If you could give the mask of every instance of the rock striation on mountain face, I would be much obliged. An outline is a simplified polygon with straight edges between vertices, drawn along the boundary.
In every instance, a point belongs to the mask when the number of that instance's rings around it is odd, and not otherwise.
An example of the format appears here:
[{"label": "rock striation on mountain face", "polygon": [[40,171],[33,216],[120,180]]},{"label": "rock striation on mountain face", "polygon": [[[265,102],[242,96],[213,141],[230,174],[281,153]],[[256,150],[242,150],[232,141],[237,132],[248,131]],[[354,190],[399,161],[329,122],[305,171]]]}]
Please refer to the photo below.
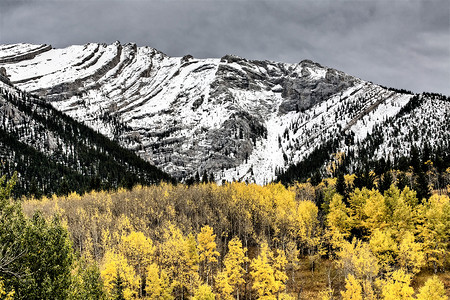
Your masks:
[{"label": "rock striation on mountain face", "polygon": [[[413,95],[384,88],[308,60],[295,64],[248,60],[229,54],[219,59],[196,59],[189,55],[182,57],[169,57],[156,49],[117,42],[111,45],[91,44],[54,49],[46,45],[17,44],[13,45],[0,45],[0,67],[4,67],[12,83],[22,89],[47,99],[53,106],[134,151],[173,176],[182,179],[205,172],[214,175],[215,180],[248,180],[262,184],[274,180],[275,174],[300,161],[325,142],[352,132],[353,142],[364,140],[374,127],[393,117],[409,102]],[[342,142],[338,149],[349,150],[348,139],[342,137]]]},{"label": "rock striation on mountain face", "polygon": [[164,181],[173,181],[170,176],[140,158],[133,152],[121,147],[104,136],[55,109],[42,99],[22,91],[7,83],[0,82],[0,174],[10,177],[17,171],[19,179],[14,189],[14,197],[25,195],[39,197],[43,195],[60,194],[66,194],[71,191],[82,193],[95,189],[110,189],[120,187],[130,187],[137,184],[152,184]]}]

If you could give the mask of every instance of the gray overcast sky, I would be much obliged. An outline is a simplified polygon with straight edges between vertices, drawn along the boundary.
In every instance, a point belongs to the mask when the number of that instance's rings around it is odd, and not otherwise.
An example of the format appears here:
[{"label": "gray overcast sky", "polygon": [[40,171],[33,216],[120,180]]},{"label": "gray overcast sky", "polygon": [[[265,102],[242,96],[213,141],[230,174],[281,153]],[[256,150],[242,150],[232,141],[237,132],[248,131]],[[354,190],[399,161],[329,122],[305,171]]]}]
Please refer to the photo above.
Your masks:
[{"label": "gray overcast sky", "polygon": [[46,43],[58,48],[74,44],[97,42],[113,43],[116,39],[123,43],[134,42],[141,46],[151,46],[171,56],[190,54],[197,58],[220,57],[226,54],[234,54],[250,59],[264,59],[294,63],[306,59],[311,59],[324,65],[338,69],[360,78],[391,87],[408,89],[416,92],[429,91],[450,95],[450,0],[351,0],[309,0],[305,1],[273,0],[186,0],[182,1],[166,0],[53,0],[0,0],[0,44],[24,42],[31,43]]}]

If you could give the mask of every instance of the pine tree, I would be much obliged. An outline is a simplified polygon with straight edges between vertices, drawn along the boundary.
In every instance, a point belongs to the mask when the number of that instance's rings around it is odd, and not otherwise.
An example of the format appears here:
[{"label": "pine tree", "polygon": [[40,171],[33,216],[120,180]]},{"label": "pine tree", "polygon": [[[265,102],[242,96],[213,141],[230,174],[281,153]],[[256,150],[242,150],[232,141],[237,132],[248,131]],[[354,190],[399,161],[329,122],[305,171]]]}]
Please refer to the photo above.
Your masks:
[{"label": "pine tree", "polygon": [[347,186],[345,180],[344,173],[339,171],[336,183],[336,192],[343,196],[344,203],[347,203],[348,195],[347,190]]},{"label": "pine tree", "polygon": [[120,274],[119,269],[117,269],[117,271],[115,279],[113,282],[113,289],[111,295],[112,295],[112,299],[117,300],[125,300],[124,293],[124,284]]}]

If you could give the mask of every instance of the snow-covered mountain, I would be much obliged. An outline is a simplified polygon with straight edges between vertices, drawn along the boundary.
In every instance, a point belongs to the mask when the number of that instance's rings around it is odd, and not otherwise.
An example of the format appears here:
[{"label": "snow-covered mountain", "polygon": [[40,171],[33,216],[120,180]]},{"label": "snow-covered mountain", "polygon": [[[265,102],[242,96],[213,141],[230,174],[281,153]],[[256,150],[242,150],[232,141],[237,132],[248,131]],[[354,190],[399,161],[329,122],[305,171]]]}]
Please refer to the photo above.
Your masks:
[{"label": "snow-covered mountain", "polygon": [[0,174],[11,177],[14,172],[18,173],[18,181],[14,189],[14,196],[29,195],[50,195],[54,193],[65,194],[73,190],[81,193],[95,189],[109,189],[121,186],[128,187],[138,184],[149,184],[172,180],[170,176],[140,158],[133,152],[123,148],[105,137],[57,110],[40,98],[22,91],[11,85],[8,79],[0,74]]},{"label": "snow-covered mountain", "polygon": [[430,136],[432,146],[444,143],[448,148],[450,103],[447,98],[421,94],[418,106],[406,113],[402,110],[414,98],[412,93],[385,88],[308,60],[295,64],[280,63],[269,61],[253,61],[230,55],[214,59],[196,59],[189,55],[182,57],[169,57],[156,49],[117,42],[111,45],[90,44],[59,49],[46,45],[17,44],[0,46],[0,66],[16,87],[44,98],[59,110],[91,127],[127,148],[134,150],[141,156],[175,177],[184,179],[198,173],[213,174],[216,181],[248,180],[262,184],[275,179],[276,174],[299,162],[328,141],[338,139],[336,151],[357,151],[370,139],[373,132],[381,129],[383,141],[371,150],[374,157],[404,155],[409,151],[411,144],[423,143],[424,137],[410,138],[414,133],[410,132],[408,124],[420,124]]}]

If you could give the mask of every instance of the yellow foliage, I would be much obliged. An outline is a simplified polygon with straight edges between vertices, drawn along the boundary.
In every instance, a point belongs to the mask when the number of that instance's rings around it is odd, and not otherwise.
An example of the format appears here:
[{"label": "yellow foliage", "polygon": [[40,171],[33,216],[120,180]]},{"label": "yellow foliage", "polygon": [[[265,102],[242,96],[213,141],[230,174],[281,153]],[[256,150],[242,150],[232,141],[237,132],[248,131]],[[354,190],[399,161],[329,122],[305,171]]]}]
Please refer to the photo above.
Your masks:
[{"label": "yellow foliage", "polygon": [[211,287],[206,284],[201,284],[196,290],[193,297],[192,296],[192,300],[215,300],[215,295],[212,291]]},{"label": "yellow foliage", "polygon": [[385,205],[384,198],[377,190],[370,190],[363,188],[362,190],[356,189],[350,196],[349,201],[351,210],[352,222],[354,226],[359,227],[364,230],[369,234],[376,228],[380,228],[384,226],[386,215],[386,209]]},{"label": "yellow foliage", "polygon": [[396,236],[400,237],[407,231],[414,229],[414,223],[415,215],[411,206],[409,202],[413,201],[407,190],[401,194],[399,189],[393,185],[384,193],[385,202],[387,209],[387,224],[396,231]]},{"label": "yellow foliage", "polygon": [[273,213],[273,217],[272,226],[275,232],[277,239],[285,242],[291,238],[295,235],[295,229],[293,225],[295,221],[295,213],[294,215],[296,204],[295,197],[295,193],[291,190],[287,190],[284,186],[279,183],[277,184],[273,184],[266,186],[266,190],[267,188],[269,193],[267,199],[272,199],[273,202],[272,207]]},{"label": "yellow foliage", "polygon": [[275,258],[272,254],[272,265],[274,269],[274,275],[276,282],[279,287],[278,291],[282,291],[286,288],[285,284],[288,278],[287,274],[286,273],[286,266],[288,263],[285,253],[285,252],[279,249],[275,249],[276,254]]},{"label": "yellow foliage", "polygon": [[354,182],[356,178],[356,175],[354,174],[345,174],[344,176],[345,184],[346,182],[347,186],[352,187],[354,186]]},{"label": "yellow foliage", "polygon": [[227,297],[232,295],[226,295],[227,292],[231,291],[231,294],[236,294],[236,298],[239,298],[241,286],[245,283],[243,276],[245,272],[243,265],[248,259],[246,256],[247,248],[243,248],[240,240],[236,237],[229,241],[228,246],[228,252],[224,259],[225,272],[220,274],[220,286],[221,294]]},{"label": "yellow foliage", "polygon": [[274,269],[270,263],[270,257],[272,254],[268,247],[267,243],[263,243],[261,247],[259,255],[251,261],[251,265],[250,266],[252,271],[250,272],[253,282],[252,289],[256,292],[258,299],[276,299],[276,295],[279,291],[280,287],[274,276]]},{"label": "yellow foliage", "polygon": [[171,294],[172,291],[170,287],[169,279],[167,275],[164,271],[159,269],[158,265],[153,263],[147,267],[145,292],[146,291],[148,299],[155,300],[159,299],[166,300],[171,300],[175,298]]},{"label": "yellow foliage", "polygon": [[420,237],[423,242],[423,248],[427,259],[427,263],[434,268],[435,271],[449,259],[449,254],[448,250],[450,238],[450,197],[443,195],[440,196],[435,194],[430,197],[424,204],[419,206],[418,213],[420,220],[418,228]]},{"label": "yellow foliage", "polygon": [[297,206],[296,221],[297,236],[301,242],[303,244],[310,248],[317,246],[320,233],[319,221],[317,217],[318,215],[318,208],[313,202],[309,201],[300,201]]},{"label": "yellow foliage", "polygon": [[333,295],[334,291],[333,289],[327,288],[327,289],[320,291],[318,297],[319,300],[331,300],[333,299]]},{"label": "yellow foliage", "polygon": [[353,238],[352,244],[344,240],[341,250],[337,253],[338,259],[337,263],[340,268],[343,269],[346,274],[351,274],[355,276],[355,278],[360,279],[372,281],[376,277],[378,273],[380,268],[378,264],[377,258],[373,255],[370,249],[368,244],[363,242]]},{"label": "yellow foliage", "polygon": [[10,292],[5,291],[4,283],[2,279],[0,277],[0,298],[6,300],[13,300],[14,298],[15,292],[14,290],[8,291]]},{"label": "yellow foliage", "polygon": [[202,273],[203,273],[207,283],[209,282],[209,277],[212,276],[212,272],[213,264],[217,262],[220,254],[216,249],[216,244],[215,240],[216,236],[213,232],[213,230],[210,226],[206,225],[201,228],[201,232],[197,236],[198,246],[199,262],[202,267]]},{"label": "yellow foliage", "polygon": [[188,293],[192,293],[194,289],[197,285],[199,280],[198,275],[198,258],[197,247],[194,236],[184,237],[180,229],[170,223],[168,227],[164,232],[164,240],[159,250],[159,257],[160,265],[167,274],[171,281],[171,286],[176,294],[184,295],[184,289],[185,287]]},{"label": "yellow foliage", "polygon": [[387,230],[381,230],[377,228],[373,232],[370,238],[369,242],[370,248],[373,254],[377,257],[380,264],[384,270],[388,270],[393,265],[398,254],[398,248],[397,244],[393,238],[391,232]]},{"label": "yellow foliage", "polygon": [[416,191],[411,190],[407,185],[402,191],[400,196],[406,204],[413,208],[417,206],[418,202],[417,195]]},{"label": "yellow foliage", "polygon": [[155,250],[152,240],[148,238],[141,232],[132,231],[130,234],[121,237],[121,243],[119,247],[121,252],[125,255],[129,263],[135,266],[141,266],[145,268],[151,263]]},{"label": "yellow foliage", "polygon": [[226,300],[230,300],[234,299],[232,295],[233,293],[233,288],[230,284],[230,282],[226,270],[223,271],[218,273],[218,274],[215,279],[216,285],[220,298],[221,299]]},{"label": "yellow foliage", "polygon": [[[131,231],[130,235],[122,236],[121,238],[121,242],[119,246],[120,253],[126,257],[128,264],[132,266],[135,270],[139,276],[141,281],[145,280],[145,271],[147,267],[151,264],[155,250],[155,248],[152,241],[146,237],[144,235],[142,232]],[[139,291],[139,296],[143,295],[141,288]]]},{"label": "yellow foliage", "polygon": [[[30,216],[34,210],[42,210],[48,219],[58,211],[70,232],[74,247],[81,256],[101,261],[102,277],[108,278],[107,268],[114,268],[123,273],[130,268],[134,273],[132,281],[147,280],[135,285],[134,296],[143,296],[141,289],[149,283],[149,266],[157,262],[152,272],[167,284],[170,297],[189,298],[200,290],[202,281],[215,286],[218,299],[232,299],[237,297],[244,287],[246,251],[241,242],[251,245],[265,240],[282,251],[272,249],[275,254],[268,254],[268,264],[273,270],[274,280],[283,284],[286,280],[286,266],[292,281],[289,287],[298,287],[301,282],[293,282],[298,279],[299,255],[307,255],[309,259],[317,261],[326,245],[330,258],[337,257],[337,266],[359,281],[364,299],[374,299],[373,282],[382,267],[386,269],[399,268],[412,275],[420,271],[424,263],[438,271],[449,266],[450,201],[448,196],[434,195],[422,204],[418,204],[416,193],[408,188],[401,191],[392,186],[383,196],[377,190],[357,189],[349,195],[348,204],[333,189],[337,179],[327,178],[315,188],[309,183],[296,184],[288,189],[280,184],[270,184],[264,187],[253,184],[235,183],[222,185],[206,184],[189,186],[164,184],[146,187],[137,186],[131,190],[120,189],[112,192],[90,192],[81,196],[75,193],[66,196],[26,200],[23,205]],[[319,195],[323,195],[324,203],[320,211],[313,201]],[[226,241],[233,236],[239,237],[230,241],[228,254],[221,260],[219,253],[226,253]],[[355,176],[345,175],[346,184],[350,186]],[[353,235],[369,242],[365,243],[358,240],[348,241]],[[278,298],[288,297],[279,288]],[[216,274],[221,267],[219,261],[223,261],[223,271]],[[111,279],[115,276],[114,272],[109,271]]]},{"label": "yellow foliage", "polygon": [[275,257],[265,241],[261,246],[259,256],[253,259],[250,266],[252,271],[250,273],[253,280],[253,285],[252,289],[257,293],[259,299],[276,299],[285,288],[285,283],[288,277],[285,272],[285,268],[287,264],[287,260],[284,252],[277,249],[277,255]]},{"label": "yellow foliage", "polygon": [[215,240],[216,236],[213,232],[213,228],[207,225],[206,225],[201,228],[201,232],[197,236],[198,243],[199,261],[202,262],[206,261],[207,262],[217,262],[217,258],[219,254],[216,250],[216,244]]},{"label": "yellow foliage", "polygon": [[101,275],[107,294],[111,295],[114,289],[114,284],[117,280],[118,273],[124,283],[124,295],[125,299],[132,299],[138,295],[138,289],[140,285],[140,281],[134,270],[132,266],[128,265],[126,258],[122,254],[109,251],[105,254],[101,272]]},{"label": "yellow foliage", "polygon": [[290,189],[294,191],[296,196],[296,200],[304,201],[306,200],[310,201],[314,201],[315,199],[315,195],[316,191],[314,187],[315,186],[310,185],[312,184],[308,182],[306,183],[297,183],[293,186]]},{"label": "yellow foliage", "polygon": [[403,268],[406,272],[415,274],[418,273],[425,264],[425,258],[424,254],[422,250],[422,244],[415,242],[415,236],[410,232],[406,232],[399,246],[398,260],[401,268]]},{"label": "yellow foliage", "polygon": [[411,276],[405,273],[401,270],[396,270],[398,271],[393,272],[382,287],[382,295],[384,300],[406,300],[413,299],[414,290],[410,285],[411,280]]},{"label": "yellow foliage", "polygon": [[365,280],[362,282],[363,290],[363,299],[366,300],[376,300],[378,299],[373,288],[373,282],[369,280]]},{"label": "yellow foliage", "polygon": [[419,292],[417,296],[417,300],[446,300],[450,299],[446,296],[446,293],[444,285],[439,279],[437,276],[433,276],[426,281],[424,286],[419,289]]},{"label": "yellow foliage", "polygon": [[363,300],[363,293],[362,289],[361,284],[352,274],[349,274],[346,279],[345,282],[346,282],[345,287],[345,291],[341,291],[342,299],[345,300]]},{"label": "yellow foliage", "polygon": [[330,210],[327,216],[327,224],[331,234],[331,243],[335,248],[339,248],[344,238],[349,236],[350,231],[351,227],[351,220],[348,214],[348,210],[343,201],[342,196],[336,193],[332,198],[330,205]]},{"label": "yellow foliage", "polygon": [[289,294],[285,293],[281,293],[278,298],[280,300],[295,300],[298,298],[296,297],[295,297]]}]

